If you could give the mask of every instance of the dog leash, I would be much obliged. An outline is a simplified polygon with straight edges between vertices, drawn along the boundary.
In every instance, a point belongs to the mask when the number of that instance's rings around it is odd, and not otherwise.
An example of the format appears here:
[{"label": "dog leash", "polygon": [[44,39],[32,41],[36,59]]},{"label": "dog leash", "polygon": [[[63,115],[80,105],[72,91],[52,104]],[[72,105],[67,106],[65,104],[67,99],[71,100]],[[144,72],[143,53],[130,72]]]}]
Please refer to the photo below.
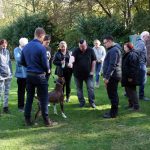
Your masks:
[{"label": "dog leash", "polygon": [[56,81],[56,79],[54,75],[52,73],[51,75],[53,79],[55,83]]}]

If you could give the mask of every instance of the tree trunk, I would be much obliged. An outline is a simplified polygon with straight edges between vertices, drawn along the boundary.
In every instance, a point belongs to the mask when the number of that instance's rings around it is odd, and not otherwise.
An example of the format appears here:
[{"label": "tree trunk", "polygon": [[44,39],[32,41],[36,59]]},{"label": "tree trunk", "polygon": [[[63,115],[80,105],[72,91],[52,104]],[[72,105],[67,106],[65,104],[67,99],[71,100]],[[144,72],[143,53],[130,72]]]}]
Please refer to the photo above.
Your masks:
[{"label": "tree trunk", "polygon": [[35,0],[32,0],[33,13],[35,13],[36,9],[35,11]]}]

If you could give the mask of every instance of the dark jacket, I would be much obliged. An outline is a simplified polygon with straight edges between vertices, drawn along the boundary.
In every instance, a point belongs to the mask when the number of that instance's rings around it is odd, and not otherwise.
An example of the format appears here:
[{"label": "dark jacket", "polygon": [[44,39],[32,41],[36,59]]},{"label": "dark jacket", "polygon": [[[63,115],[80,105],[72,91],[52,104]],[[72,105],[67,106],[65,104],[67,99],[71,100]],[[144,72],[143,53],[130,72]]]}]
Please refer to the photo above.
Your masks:
[{"label": "dark jacket", "polygon": [[115,44],[115,45],[109,48],[108,49],[106,56],[104,60],[103,67],[103,77],[108,80],[111,78],[118,80],[122,79],[121,78],[121,49],[119,48],[122,48],[117,45],[119,44]]},{"label": "dark jacket", "polygon": [[[129,52],[124,54],[122,61],[122,86],[134,86],[139,85],[140,82],[139,77],[139,65],[140,67],[139,59],[139,55],[138,51],[133,50]],[[128,80],[129,78],[132,79],[132,82],[129,82]]]},{"label": "dark jacket", "polygon": [[[69,52],[68,50],[65,55],[65,56],[62,54],[60,50],[58,50],[54,56],[53,64],[56,66],[55,74],[61,77],[62,76],[64,76],[64,72],[66,75],[66,73],[70,73],[68,74],[72,73],[72,68],[69,68],[68,65],[70,57]],[[64,60],[65,57],[65,66],[63,69],[61,62],[62,61]]]},{"label": "dark jacket", "polygon": [[22,51],[21,60],[21,64],[26,67],[27,67],[27,72],[37,73],[38,74],[43,73],[47,73],[49,69],[49,65],[47,61],[46,50],[46,48],[42,45],[40,41],[36,39],[33,40],[26,45]]},{"label": "dark jacket", "polygon": [[139,38],[136,42],[135,46],[135,50],[137,50],[139,52],[140,56],[139,58],[140,64],[145,64],[146,66],[147,60],[147,49],[145,44],[143,40]]}]

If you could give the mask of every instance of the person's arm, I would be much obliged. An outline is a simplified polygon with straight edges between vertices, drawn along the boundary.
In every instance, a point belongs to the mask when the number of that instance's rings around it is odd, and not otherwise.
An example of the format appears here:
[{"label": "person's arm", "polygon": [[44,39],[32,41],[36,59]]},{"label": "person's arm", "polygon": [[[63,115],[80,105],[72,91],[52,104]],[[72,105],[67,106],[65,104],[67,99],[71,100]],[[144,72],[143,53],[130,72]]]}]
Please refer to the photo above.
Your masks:
[{"label": "person's arm", "polygon": [[10,57],[10,54],[8,50],[8,58],[9,62],[7,63],[9,63],[9,67],[11,72],[11,76],[13,74],[12,65]]},{"label": "person's arm", "polygon": [[61,66],[62,65],[62,61],[59,57],[58,51],[57,53],[55,53],[53,61],[53,64],[57,66]]},{"label": "person's arm", "polygon": [[14,51],[14,56],[15,60],[19,65],[21,62],[21,55],[18,51],[18,48],[15,48]]},{"label": "person's arm", "polygon": [[90,75],[94,75],[95,68],[96,60],[92,61],[91,69],[90,74]]},{"label": "person's arm", "polygon": [[96,62],[96,56],[94,50],[92,48],[92,52],[91,59],[92,60],[91,67],[90,75],[94,75],[95,68]]},{"label": "person's arm", "polygon": [[102,45],[102,58],[101,59],[103,63],[104,60],[106,55],[106,51],[104,47]]},{"label": "person's arm", "polygon": [[119,58],[119,53],[116,51],[112,51],[110,54],[110,58],[108,67],[107,71],[105,75],[105,80],[109,80],[109,79],[112,75],[116,68],[116,65]]},{"label": "person's arm", "polygon": [[41,55],[42,65],[46,73],[50,73],[50,68],[49,63],[47,59],[47,56],[46,49],[47,48],[43,47]]},{"label": "person's arm", "polygon": [[21,59],[20,64],[24,66],[24,67],[28,67],[27,66],[25,59],[24,52],[22,50],[21,55]]}]

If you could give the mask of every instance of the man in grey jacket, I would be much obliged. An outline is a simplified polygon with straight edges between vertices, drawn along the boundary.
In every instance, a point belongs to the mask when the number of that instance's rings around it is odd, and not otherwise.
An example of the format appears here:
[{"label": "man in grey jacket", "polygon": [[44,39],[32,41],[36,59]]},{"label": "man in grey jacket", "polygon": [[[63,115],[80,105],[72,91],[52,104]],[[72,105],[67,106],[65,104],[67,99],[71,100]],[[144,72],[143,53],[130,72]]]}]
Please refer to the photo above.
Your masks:
[{"label": "man in grey jacket", "polygon": [[140,58],[139,56],[140,66],[140,80],[139,95],[139,99],[144,100],[150,100],[150,99],[149,99],[145,97],[144,96],[144,88],[146,81],[146,76],[147,68],[146,70],[147,58],[147,51],[145,43],[148,39],[149,35],[149,32],[147,31],[143,31],[140,36],[140,38],[136,41],[135,48],[138,52],[139,50]]},{"label": "man in grey jacket", "polygon": [[116,117],[118,113],[118,109],[119,99],[117,91],[118,87],[118,84],[121,78],[121,50],[119,44],[114,43],[113,37],[111,36],[106,36],[103,41],[104,45],[107,49],[107,53],[105,59],[104,58],[103,70],[103,74],[104,82],[107,92],[109,98],[111,102],[111,108],[109,112],[105,113],[103,117],[106,118],[114,118]]}]

